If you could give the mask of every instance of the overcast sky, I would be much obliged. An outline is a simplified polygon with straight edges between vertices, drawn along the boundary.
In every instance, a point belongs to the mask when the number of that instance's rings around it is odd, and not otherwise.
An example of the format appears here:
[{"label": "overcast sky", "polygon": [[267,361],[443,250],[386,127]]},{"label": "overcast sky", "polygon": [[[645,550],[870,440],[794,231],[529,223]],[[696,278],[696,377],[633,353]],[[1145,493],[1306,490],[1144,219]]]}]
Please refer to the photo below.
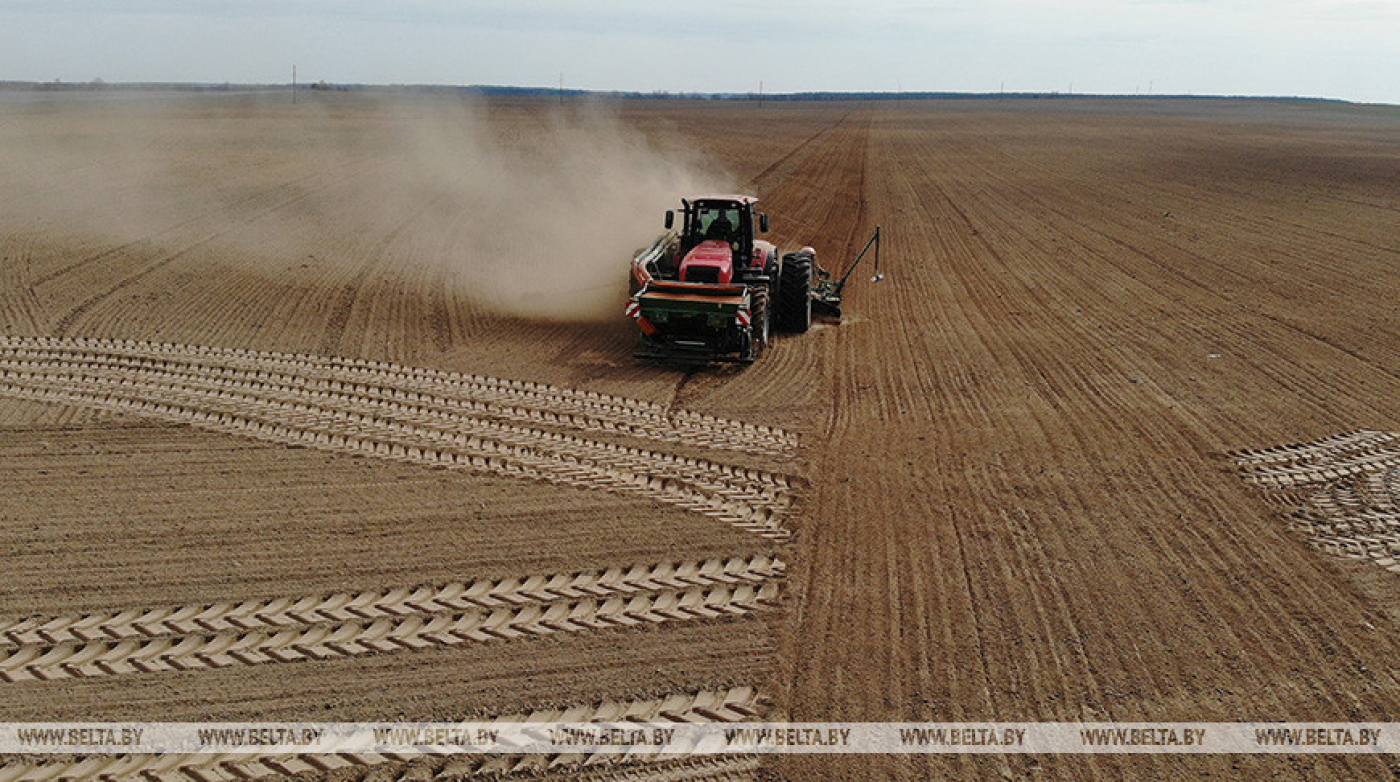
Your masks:
[{"label": "overcast sky", "polygon": [[709,2],[524,0],[514,2],[318,0],[113,0],[0,0],[0,80],[252,82],[288,82],[295,63],[300,81],[557,86],[604,90],[736,92],[764,91],[1042,91],[1112,93],[1295,95],[1400,104],[1400,0],[907,0]]}]

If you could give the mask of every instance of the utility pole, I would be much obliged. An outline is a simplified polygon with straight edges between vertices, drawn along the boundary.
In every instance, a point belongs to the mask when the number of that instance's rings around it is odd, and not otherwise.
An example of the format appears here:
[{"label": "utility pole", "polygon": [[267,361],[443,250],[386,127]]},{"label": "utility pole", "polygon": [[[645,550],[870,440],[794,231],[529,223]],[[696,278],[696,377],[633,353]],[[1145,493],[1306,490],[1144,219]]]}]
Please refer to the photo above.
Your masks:
[{"label": "utility pole", "polygon": [[296,67],[295,63],[292,67],[292,101],[295,105],[297,101],[296,91],[297,81]]},{"label": "utility pole", "polygon": [[763,106],[763,99],[764,95],[763,88],[764,90],[764,85],[762,80],[760,80],[759,87],[758,100],[760,110]]},{"label": "utility pole", "polygon": [[559,75],[559,80],[558,97],[560,106],[564,105],[564,76],[562,70]]}]

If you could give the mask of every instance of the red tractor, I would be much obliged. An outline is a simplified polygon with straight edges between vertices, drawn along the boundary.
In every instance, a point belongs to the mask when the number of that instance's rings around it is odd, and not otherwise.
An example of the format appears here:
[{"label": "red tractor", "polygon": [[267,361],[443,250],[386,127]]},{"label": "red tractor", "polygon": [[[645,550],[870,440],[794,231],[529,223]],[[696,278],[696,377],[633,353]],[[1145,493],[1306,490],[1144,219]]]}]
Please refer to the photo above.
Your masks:
[{"label": "red tractor", "polygon": [[692,362],[730,361],[753,362],[768,342],[770,329],[793,333],[805,333],[811,325],[814,301],[813,272],[824,274],[815,265],[815,251],[808,247],[779,256],[774,244],[755,237],[768,229],[768,215],[755,211],[756,198],[739,195],[715,195],[682,201],[680,232],[675,231],[676,211],[666,212],[666,232],[632,260],[631,293],[626,313],[637,320],[642,333],[639,357]]}]

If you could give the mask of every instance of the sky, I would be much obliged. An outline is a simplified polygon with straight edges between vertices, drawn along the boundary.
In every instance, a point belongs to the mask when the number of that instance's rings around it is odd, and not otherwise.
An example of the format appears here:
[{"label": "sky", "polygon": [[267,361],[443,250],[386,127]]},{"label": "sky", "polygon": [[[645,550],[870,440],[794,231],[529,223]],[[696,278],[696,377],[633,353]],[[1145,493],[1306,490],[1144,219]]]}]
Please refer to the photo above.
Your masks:
[{"label": "sky", "polygon": [[675,92],[918,91],[1304,96],[1400,105],[1400,0],[863,0],[859,2],[767,0],[761,2],[641,0],[583,3],[572,0],[473,2],[469,0],[184,0],[0,0],[0,80],[289,83],[293,64],[302,83],[559,85],[574,89]]}]

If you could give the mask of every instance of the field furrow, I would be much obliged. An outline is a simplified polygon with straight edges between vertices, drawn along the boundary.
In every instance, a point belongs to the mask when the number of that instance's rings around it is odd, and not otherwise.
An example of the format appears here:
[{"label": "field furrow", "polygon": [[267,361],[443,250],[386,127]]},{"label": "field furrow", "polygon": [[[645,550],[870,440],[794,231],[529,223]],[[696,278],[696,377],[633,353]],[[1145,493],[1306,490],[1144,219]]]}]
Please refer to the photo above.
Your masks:
[{"label": "field furrow", "polygon": [[[240,230],[246,230],[257,221],[306,199],[317,190],[300,187],[300,182],[290,182],[248,199],[236,218],[230,219],[230,211],[217,210],[183,222],[175,228],[199,227],[192,237],[176,240],[171,248],[161,247],[136,270],[115,280],[110,280],[96,292],[87,291],[87,296],[55,320],[52,329],[61,334],[72,330],[77,323],[90,316],[91,312],[123,290],[130,288],[192,254]],[[91,258],[84,259],[42,278],[45,282],[98,262],[110,254],[121,256],[130,245],[110,249]],[[342,172],[335,175],[331,181],[320,185],[320,189],[330,189],[342,185],[352,177]],[[148,244],[153,237],[145,237],[139,244]],[[115,317],[122,317],[123,313],[119,307]]]},{"label": "field furrow", "polygon": [[25,233],[14,238],[16,246],[0,248],[5,254],[0,257],[0,288],[8,293],[0,299],[0,328],[7,333],[36,333],[39,328],[38,316],[42,309],[35,293],[33,282],[30,278],[31,255],[36,238]]}]

